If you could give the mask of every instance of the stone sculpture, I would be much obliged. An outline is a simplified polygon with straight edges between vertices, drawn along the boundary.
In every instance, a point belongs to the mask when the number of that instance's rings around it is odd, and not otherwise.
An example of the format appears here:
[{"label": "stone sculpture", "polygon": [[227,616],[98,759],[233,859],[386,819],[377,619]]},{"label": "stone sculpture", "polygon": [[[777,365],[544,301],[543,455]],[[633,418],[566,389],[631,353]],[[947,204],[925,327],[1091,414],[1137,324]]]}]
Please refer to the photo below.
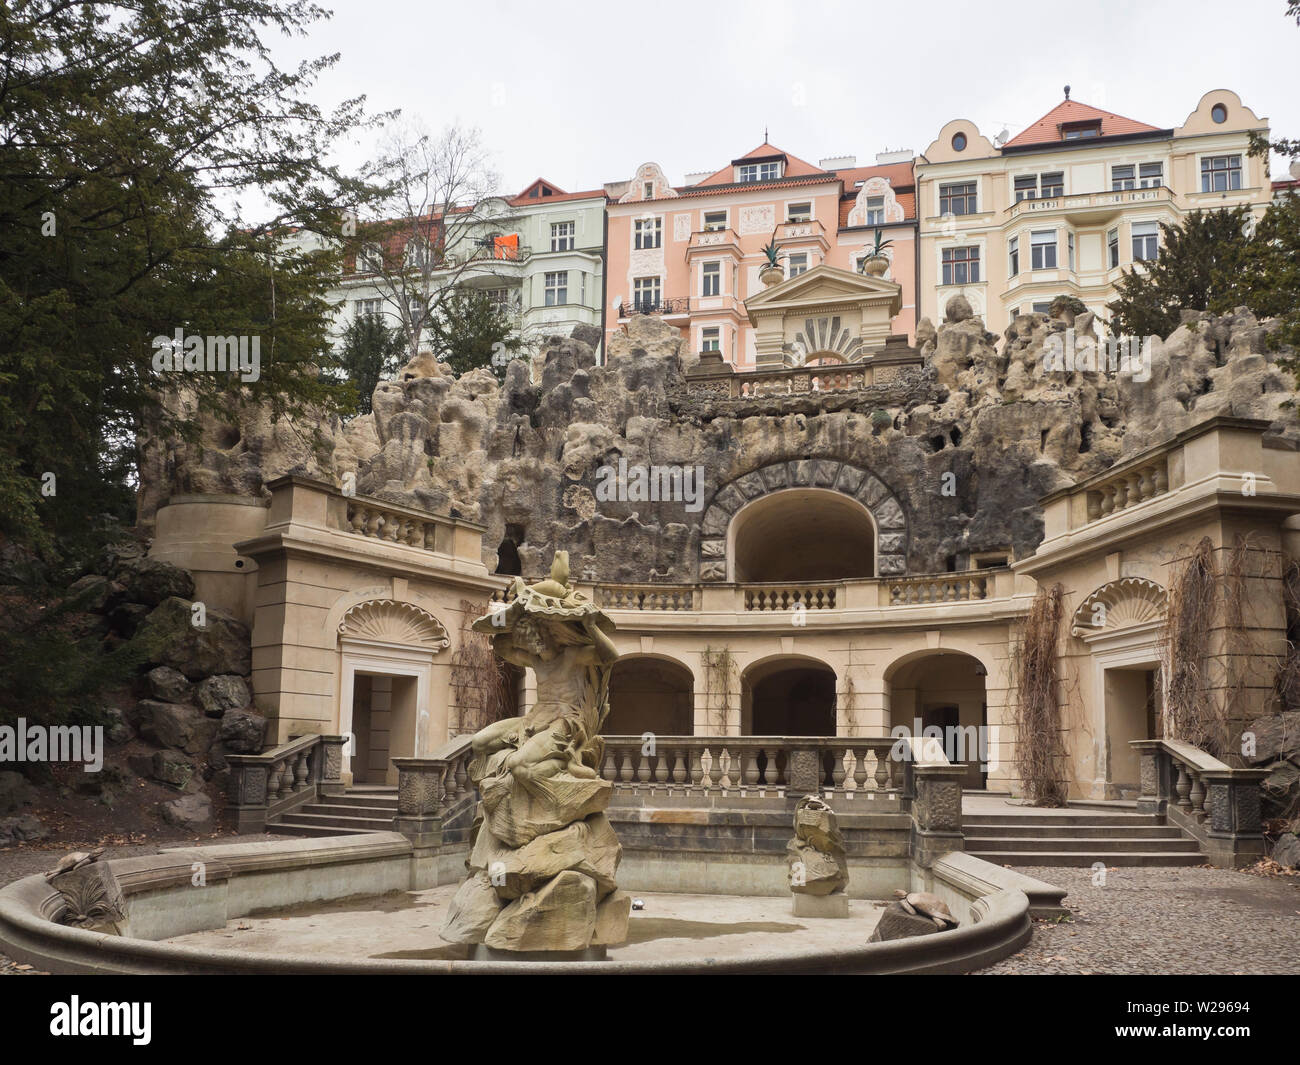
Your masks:
[{"label": "stone sculpture", "polygon": [[105,852],[102,846],[88,852],[73,852],[63,857],[52,870],[46,871],[45,878],[62,896],[64,908],[59,918],[59,923],[92,931],[118,935],[126,918],[124,902],[117,880],[107,865],[99,864],[97,860]]},{"label": "stone sculpture", "polygon": [[537,701],[526,716],[495,722],[474,735],[469,772],[481,795],[467,877],[453,900],[441,936],[450,942],[482,944],[491,950],[518,952],[583,952],[625,940],[631,899],[616,888],[615,876],[622,849],[605,812],[613,786],[598,775],[604,747],[598,732],[608,712],[609,674],[618,653],[611,639],[613,624],[587,598],[570,587],[567,552],[555,552],[550,578],[528,587],[517,577],[506,605],[474,622],[474,630],[493,634],[494,652],[510,663],[531,668],[536,676]]},{"label": "stone sculpture", "polygon": [[793,896],[793,911],[796,916],[817,917],[848,917],[849,911],[847,894],[848,872],[845,848],[835,815],[827,803],[814,795],[806,795],[797,804],[794,817],[795,836],[787,845],[788,878]]},{"label": "stone sculpture", "polygon": [[945,903],[933,893],[895,890],[896,900],[882,915],[868,942],[881,942],[944,931],[957,927],[959,923]]}]

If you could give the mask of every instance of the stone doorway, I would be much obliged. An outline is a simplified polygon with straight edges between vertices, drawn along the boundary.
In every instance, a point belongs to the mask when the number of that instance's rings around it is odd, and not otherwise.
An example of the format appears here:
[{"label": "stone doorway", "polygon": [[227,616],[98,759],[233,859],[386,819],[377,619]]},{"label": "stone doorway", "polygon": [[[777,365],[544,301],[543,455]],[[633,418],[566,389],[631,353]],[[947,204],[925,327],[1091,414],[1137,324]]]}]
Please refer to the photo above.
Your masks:
[{"label": "stone doorway", "polygon": [[353,679],[352,716],[353,751],[350,765],[353,783],[396,784],[396,775],[390,759],[414,755],[418,714],[418,682],[416,677],[363,672],[357,672]]},{"label": "stone doorway", "polygon": [[1103,694],[1105,727],[1102,772],[1105,799],[1135,799],[1140,793],[1140,760],[1138,754],[1131,746],[1131,741],[1155,738],[1161,736],[1161,688],[1159,667],[1153,663],[1108,668],[1104,669]]}]

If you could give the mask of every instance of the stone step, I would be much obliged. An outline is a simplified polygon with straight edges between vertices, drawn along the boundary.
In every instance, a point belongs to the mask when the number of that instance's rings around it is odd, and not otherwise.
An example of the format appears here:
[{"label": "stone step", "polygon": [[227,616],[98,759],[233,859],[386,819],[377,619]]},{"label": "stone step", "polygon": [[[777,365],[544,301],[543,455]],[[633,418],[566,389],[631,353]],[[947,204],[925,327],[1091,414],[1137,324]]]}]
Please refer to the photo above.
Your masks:
[{"label": "stone step", "polygon": [[303,827],[320,827],[335,828],[354,833],[370,831],[390,831],[394,828],[391,818],[342,816],[334,814],[321,814],[308,812],[306,807],[301,810],[286,814],[276,826],[277,829],[287,825]]},{"label": "stone step", "polygon": [[1118,853],[1154,853],[1158,852],[1181,853],[1186,852],[1200,854],[1196,840],[1181,838],[1096,838],[1054,837],[1050,838],[982,836],[978,837],[967,835],[966,848],[970,854],[983,851],[1044,853],[1063,852],[1085,852],[1108,856]]},{"label": "stone step", "polygon": [[1063,826],[1076,825],[1099,826],[1116,825],[1162,825],[1166,822],[1161,816],[1153,814],[1122,813],[1106,814],[1070,812],[1050,813],[1038,812],[1030,813],[1011,811],[1005,813],[963,813],[963,826],[1007,824],[1012,823],[1030,825]]},{"label": "stone step", "polygon": [[1075,838],[1111,838],[1120,839],[1143,838],[1158,838],[1179,839],[1184,838],[1182,831],[1175,825],[1150,824],[1064,825],[1022,824],[1018,821],[995,824],[972,824],[964,821],[963,827],[967,839],[990,837],[1026,837],[1049,839],[1058,837]]},{"label": "stone step", "polygon": [[397,797],[395,793],[390,794],[385,792],[350,792],[342,795],[332,796],[326,796],[323,801],[336,805],[340,805],[392,809],[397,809]]},{"label": "stone step", "polygon": [[301,837],[326,837],[350,835],[356,834],[356,830],[334,828],[326,826],[297,824],[293,823],[280,822],[268,825],[267,832],[274,834]]},{"label": "stone step", "polygon": [[[971,850],[967,853],[997,865],[1017,867],[1055,866],[1064,867],[1089,867],[1101,859],[1095,854],[1084,852],[1047,851],[1037,852]],[[1133,852],[1105,854],[1106,867],[1169,866],[1195,866],[1208,864],[1206,858],[1199,853],[1162,851],[1156,852]]]},{"label": "stone step", "polygon": [[305,804],[298,812],[344,817],[391,820],[397,811],[395,803],[392,807],[371,805],[362,806],[337,803],[330,801]]}]

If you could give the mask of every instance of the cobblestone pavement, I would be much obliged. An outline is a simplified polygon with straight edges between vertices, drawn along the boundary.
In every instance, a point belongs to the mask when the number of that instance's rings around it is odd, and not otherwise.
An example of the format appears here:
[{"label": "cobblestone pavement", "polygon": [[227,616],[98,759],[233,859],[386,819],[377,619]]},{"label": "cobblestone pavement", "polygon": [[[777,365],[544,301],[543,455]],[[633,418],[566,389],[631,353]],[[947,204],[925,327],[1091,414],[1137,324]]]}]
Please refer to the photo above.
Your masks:
[{"label": "cobblestone pavement", "polygon": [[1091,869],[1019,867],[1015,870],[1069,890],[1065,903],[1073,915],[1062,922],[1035,921],[1032,940],[1021,952],[983,970],[983,974],[1300,974],[1300,876],[1265,877],[1211,868],[1115,868],[1106,871],[1105,886],[1094,886]]}]

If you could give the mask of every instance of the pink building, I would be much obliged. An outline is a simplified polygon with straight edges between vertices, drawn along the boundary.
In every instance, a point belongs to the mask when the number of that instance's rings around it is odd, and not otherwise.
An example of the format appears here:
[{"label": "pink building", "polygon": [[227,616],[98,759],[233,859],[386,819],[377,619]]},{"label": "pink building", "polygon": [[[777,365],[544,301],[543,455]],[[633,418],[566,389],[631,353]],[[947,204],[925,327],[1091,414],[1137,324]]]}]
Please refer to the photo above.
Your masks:
[{"label": "pink building", "polygon": [[767,261],[761,248],[774,238],[782,254],[781,264],[787,279],[823,265],[856,272],[874,244],[876,231],[892,243],[884,252],[891,262],[884,277],[901,285],[901,308],[892,321],[892,332],[913,338],[916,319],[917,259],[915,195],[911,152],[880,155],[875,166],[857,167],[852,157],[821,160],[817,167],[766,142],[715,172],[683,186],[672,186],[657,163],[643,163],[632,180],[606,187],[611,193],[608,215],[606,299],[611,333],[639,313],[656,313],[682,329],[691,351],[720,351],[724,360],[743,370],[755,366],[755,337],[743,301],[765,289],[759,275]]}]

